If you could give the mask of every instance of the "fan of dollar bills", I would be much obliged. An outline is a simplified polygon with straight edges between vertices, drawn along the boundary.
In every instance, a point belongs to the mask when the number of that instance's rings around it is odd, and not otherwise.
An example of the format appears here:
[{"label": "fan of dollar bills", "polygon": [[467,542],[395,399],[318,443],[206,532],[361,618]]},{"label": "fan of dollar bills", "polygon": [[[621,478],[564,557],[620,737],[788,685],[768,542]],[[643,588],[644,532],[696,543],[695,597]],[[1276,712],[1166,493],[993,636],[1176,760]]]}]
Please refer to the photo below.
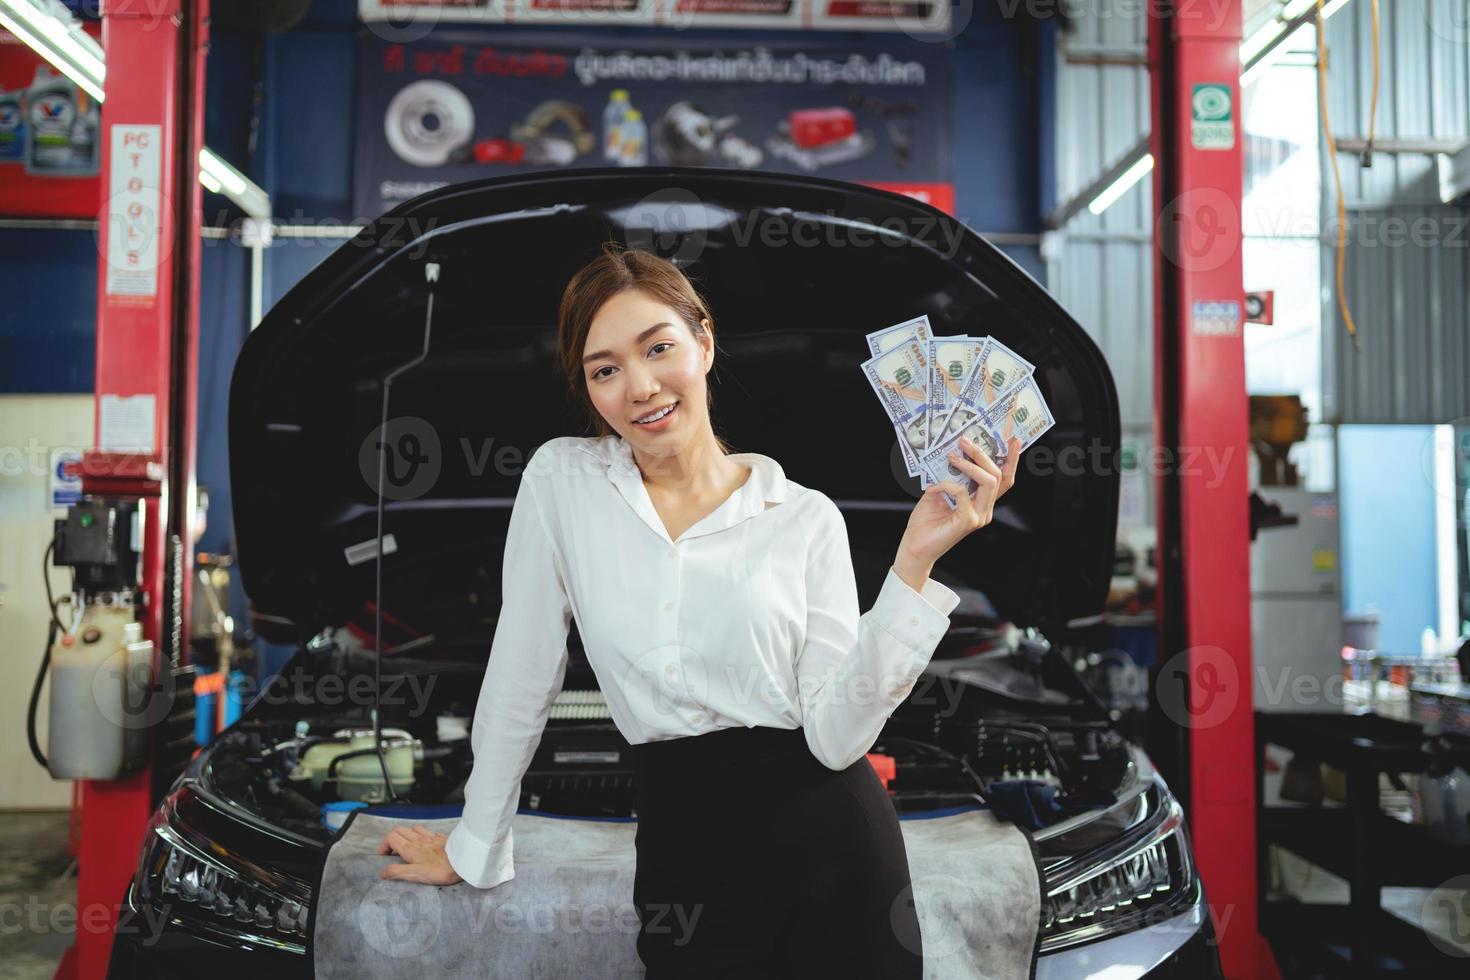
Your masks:
[{"label": "fan of dollar bills", "polygon": [[966,436],[1002,467],[1006,464],[1008,440],[1015,436],[1023,452],[1054,424],[1054,419],[1034,379],[1034,365],[992,337],[932,336],[927,316],[920,316],[866,335],[871,357],[860,366],[894,426],[909,475],[919,477],[924,487],[946,480],[959,483],[969,493],[974,488],[970,478],[950,465],[948,458],[951,451],[964,456],[958,441]]}]

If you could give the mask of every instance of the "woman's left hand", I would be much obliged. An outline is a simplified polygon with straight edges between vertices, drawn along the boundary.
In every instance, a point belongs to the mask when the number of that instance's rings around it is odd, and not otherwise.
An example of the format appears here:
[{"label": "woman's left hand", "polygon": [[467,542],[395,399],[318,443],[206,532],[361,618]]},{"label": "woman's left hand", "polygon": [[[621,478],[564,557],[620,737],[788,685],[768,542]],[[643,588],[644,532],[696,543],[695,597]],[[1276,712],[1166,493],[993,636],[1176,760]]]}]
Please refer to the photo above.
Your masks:
[{"label": "woman's left hand", "polygon": [[[966,458],[950,458],[951,465],[966,474],[975,484],[970,493],[966,493],[962,485],[953,481],[942,481],[927,488],[912,513],[899,547],[897,565],[906,565],[925,574],[935,561],[967,535],[991,522],[995,503],[1013,485],[1020,456],[1020,440],[1013,437],[1007,441],[1008,456],[1003,470],[977,446],[964,438],[959,441]],[[942,496],[946,491],[957,503],[952,510]]]}]

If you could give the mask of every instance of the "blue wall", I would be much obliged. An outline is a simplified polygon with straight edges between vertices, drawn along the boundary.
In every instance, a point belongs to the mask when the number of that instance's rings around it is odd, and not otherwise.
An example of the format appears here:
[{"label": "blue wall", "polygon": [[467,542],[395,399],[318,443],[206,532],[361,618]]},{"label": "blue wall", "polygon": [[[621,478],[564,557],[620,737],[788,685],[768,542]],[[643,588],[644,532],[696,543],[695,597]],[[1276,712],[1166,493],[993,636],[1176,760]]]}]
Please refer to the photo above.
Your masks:
[{"label": "blue wall", "polygon": [[1340,427],[1339,436],[1344,605],[1347,613],[1360,613],[1376,607],[1381,618],[1380,648],[1392,654],[1418,654],[1422,629],[1438,626],[1434,488],[1425,455],[1432,431],[1428,426],[1362,425]]},{"label": "blue wall", "polygon": [[[207,528],[198,550],[234,554],[230,496],[227,433],[229,381],[235,360],[248,332],[249,251],[227,241],[206,241],[201,251],[201,276],[198,411],[196,478],[199,485],[209,489],[210,505]],[[244,617],[243,592],[240,607],[231,611],[238,618]]]},{"label": "blue wall", "polygon": [[0,293],[5,311],[0,316],[0,394],[33,393],[88,393],[94,390],[95,369],[97,268],[99,259],[95,232],[87,230],[0,228]]}]

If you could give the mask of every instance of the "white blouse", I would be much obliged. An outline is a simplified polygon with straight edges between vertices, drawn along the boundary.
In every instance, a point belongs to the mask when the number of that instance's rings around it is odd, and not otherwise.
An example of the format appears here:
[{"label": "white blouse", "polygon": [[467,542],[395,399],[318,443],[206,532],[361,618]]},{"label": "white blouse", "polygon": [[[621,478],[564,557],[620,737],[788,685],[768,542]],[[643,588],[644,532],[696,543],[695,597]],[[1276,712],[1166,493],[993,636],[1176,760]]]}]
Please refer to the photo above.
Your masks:
[{"label": "white blouse", "polygon": [[873,608],[859,617],[857,589],[843,514],[825,494],[788,480],[774,459],[751,452],[727,457],[752,469],[747,481],[713,511],[672,541],[647,492],[630,447],[617,434],[599,438],[559,437],[544,443],[528,460],[511,512],[503,564],[503,601],[472,725],[474,765],[466,785],[464,815],[447,840],[447,857],[459,876],[484,889],[513,878],[511,825],[524,776],[564,679],[570,618],[575,615],[582,643],[617,728],[630,744],[701,734],[730,726],[802,727],[813,755],[833,770],[844,769],[867,753],[894,709],[911,690],[944,634],[959,596],[931,577],[918,594],[890,568]]}]

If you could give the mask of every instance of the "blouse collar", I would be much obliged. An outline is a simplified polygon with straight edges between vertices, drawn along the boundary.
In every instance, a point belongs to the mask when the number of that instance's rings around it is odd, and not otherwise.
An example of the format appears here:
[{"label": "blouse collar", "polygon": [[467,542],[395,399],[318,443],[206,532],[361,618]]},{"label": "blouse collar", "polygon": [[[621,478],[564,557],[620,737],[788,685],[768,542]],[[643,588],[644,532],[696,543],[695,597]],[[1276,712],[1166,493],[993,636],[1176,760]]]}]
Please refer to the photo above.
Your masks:
[{"label": "blouse collar", "polygon": [[[787,483],[783,468],[773,459],[758,452],[730,453],[729,459],[751,468],[750,476],[724,503],[681,535],[680,540],[723,529],[765,510],[768,503],[780,503],[786,499]],[[608,478],[650,527],[667,540],[667,532],[652,505],[630,445],[618,435],[612,434],[600,438],[584,439],[577,447],[606,466]]]}]

